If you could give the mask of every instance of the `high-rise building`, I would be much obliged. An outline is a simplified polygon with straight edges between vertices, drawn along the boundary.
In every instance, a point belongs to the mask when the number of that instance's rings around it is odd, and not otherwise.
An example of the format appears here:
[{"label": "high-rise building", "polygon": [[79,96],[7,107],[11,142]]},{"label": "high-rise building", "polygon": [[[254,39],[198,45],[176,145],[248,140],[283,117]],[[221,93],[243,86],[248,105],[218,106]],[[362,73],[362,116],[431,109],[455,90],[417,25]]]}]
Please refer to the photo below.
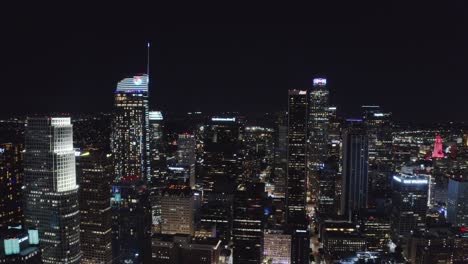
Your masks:
[{"label": "high-rise building", "polygon": [[357,251],[361,251],[366,250],[366,239],[356,226],[356,224],[345,221],[325,221],[321,226],[320,235],[321,241],[322,239],[324,253],[328,263],[335,263],[332,261],[340,260],[341,257],[346,256]]},{"label": "high-rise building", "polygon": [[264,233],[263,250],[263,260],[268,263],[275,264],[291,264],[291,234],[286,234],[281,230],[269,230]]},{"label": "high-rise building", "polygon": [[298,90],[289,90],[288,119],[288,156],[286,201],[287,207],[287,219],[288,223],[303,223],[306,213],[306,195],[307,173],[307,93],[306,91]]},{"label": "high-rise building", "polygon": [[274,191],[273,195],[278,198],[284,198],[286,191],[286,183],[287,161],[287,151],[288,141],[287,139],[288,135],[287,114],[284,112],[280,112],[276,120],[275,143],[274,169],[273,173],[274,177]]},{"label": "high-rise building", "polygon": [[0,228],[10,225],[17,225],[22,223],[23,217],[21,194],[23,167],[22,165],[23,159],[22,155],[23,145],[15,143],[4,143],[0,145],[0,223]]},{"label": "high-rise building", "polygon": [[152,239],[152,263],[157,264],[219,264],[223,263],[220,257],[222,249],[221,240],[210,238],[192,237],[188,235],[155,235]]},{"label": "high-rise building", "polygon": [[138,263],[148,261],[151,257],[151,225],[152,221],[151,214],[151,208],[149,198],[149,193],[145,186],[123,185],[112,185],[111,199],[112,219],[112,246],[114,263]]},{"label": "high-rise building", "polygon": [[145,185],[151,179],[149,127],[148,82],[148,75],[144,74],[124,79],[118,83],[114,98],[114,111],[112,119],[111,144],[111,149],[114,162],[114,184],[112,188],[111,205],[112,209],[113,257],[115,262],[121,263],[144,261],[150,258],[151,207],[148,200],[148,190]]},{"label": "high-rise building", "polygon": [[327,88],[327,80],[323,78],[315,78],[313,81],[313,87],[310,93],[309,99],[308,134],[309,145],[308,154],[309,157],[308,162],[312,168],[319,168],[324,161],[326,160],[328,152],[327,148],[328,146],[328,137],[329,115],[329,92]]},{"label": "high-rise building", "polygon": [[228,193],[232,195],[238,185],[245,182],[244,175],[242,169],[242,141],[244,126],[237,117],[212,117],[206,126],[203,126],[203,150],[200,176],[197,180],[204,192],[204,199],[211,195],[218,195],[215,193]]},{"label": "high-rise building", "polygon": [[200,194],[191,190],[188,186],[171,185],[162,191],[160,200],[161,204],[161,217],[162,221],[161,226],[161,234],[181,234],[194,235],[195,221],[195,215],[196,203],[195,196]]},{"label": "high-rise building", "polygon": [[323,78],[315,78],[313,81],[313,87],[309,94],[308,115],[308,140],[307,138],[308,146],[307,154],[308,156],[308,168],[310,168],[310,172],[308,174],[308,189],[312,203],[317,203],[319,188],[318,178],[318,170],[320,169],[327,158],[328,154],[328,132],[330,119],[329,104],[329,92],[327,88],[327,80]]},{"label": "high-rise building", "polygon": [[115,177],[115,182],[124,182],[128,181],[139,182],[145,182],[150,175],[149,142],[149,121],[148,98],[148,75],[138,75],[131,78],[125,78],[117,84],[114,99],[114,114],[112,122],[111,143],[111,149],[114,157]]},{"label": "high-rise building", "polygon": [[341,206],[341,214],[350,217],[356,212],[367,207],[368,191],[368,138],[365,130],[362,126],[362,120],[348,119],[349,126],[345,131],[343,137],[343,160]]},{"label": "high-rise building", "polygon": [[73,142],[72,127],[70,118],[47,117],[43,118],[28,118],[25,139],[24,197],[24,207],[25,223],[28,228],[39,230],[43,252],[42,256],[44,263],[80,263],[81,256],[80,241],[80,227],[78,197],[78,187],[76,183],[75,152],[73,148]]},{"label": "high-rise building", "polygon": [[177,165],[187,170],[189,178],[189,185],[192,189],[195,184],[195,176],[196,154],[196,140],[194,136],[188,133],[178,134],[177,149]]},{"label": "high-rise building", "polygon": [[234,208],[232,232],[233,242],[233,263],[256,263],[260,264],[262,260],[263,238],[263,233],[265,221],[264,204],[264,200],[266,197],[266,193],[264,192],[265,184],[261,183],[249,185],[245,190],[236,191],[234,198]]},{"label": "high-rise building", "polygon": [[455,225],[455,226],[466,227],[468,226],[468,176],[462,176],[450,178],[448,183],[447,206],[447,221]]},{"label": "high-rise building", "polygon": [[307,230],[308,224],[306,213],[307,169],[307,91],[303,90],[289,90],[288,101],[288,156],[286,192],[286,220],[292,236],[291,263],[296,264],[309,263],[309,235]]},{"label": "high-rise building", "polygon": [[164,121],[162,113],[159,111],[149,111],[149,141],[150,149],[151,181],[153,186],[160,187],[164,187],[166,183],[166,178],[167,174],[166,169],[167,166],[166,161],[166,157],[164,139]]},{"label": "high-rise building", "polygon": [[369,189],[375,193],[382,193],[390,189],[389,182],[390,184],[389,178],[393,172],[392,149],[392,130],[391,113],[384,112],[380,106],[366,105],[361,107],[363,110],[363,119],[366,126],[369,144],[368,142],[369,172]]},{"label": "high-rise building", "polygon": [[335,215],[335,205],[336,187],[336,183],[338,176],[338,166],[336,158],[329,158],[325,163],[322,169],[317,171],[318,193],[317,198],[318,211],[321,215],[325,216]]},{"label": "high-rise building", "polygon": [[80,238],[83,255],[81,263],[95,264],[93,263],[112,264],[112,215],[110,199],[111,182],[113,178],[112,160],[112,156],[96,149],[89,149],[83,151],[77,159],[77,168],[80,181],[79,203],[80,207],[80,215],[81,225],[80,223],[81,234]]},{"label": "high-rise building", "polygon": [[428,197],[429,180],[426,176],[414,175],[396,175],[393,176],[392,217],[392,234],[395,239],[402,238],[408,238],[413,233],[417,231],[423,232],[426,227],[426,215],[428,207],[427,203]]}]

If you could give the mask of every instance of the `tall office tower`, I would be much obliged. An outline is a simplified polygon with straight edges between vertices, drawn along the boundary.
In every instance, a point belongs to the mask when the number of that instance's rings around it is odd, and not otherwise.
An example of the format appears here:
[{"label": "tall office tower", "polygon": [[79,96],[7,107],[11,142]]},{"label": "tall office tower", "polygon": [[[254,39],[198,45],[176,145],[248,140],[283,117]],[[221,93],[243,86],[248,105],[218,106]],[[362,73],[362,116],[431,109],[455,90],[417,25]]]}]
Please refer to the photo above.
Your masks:
[{"label": "tall office tower", "polygon": [[114,160],[114,177],[113,196],[111,203],[113,219],[112,223],[113,241],[113,257],[115,261],[123,263],[144,261],[150,257],[150,243],[151,209],[148,199],[148,191],[145,185],[151,176],[149,145],[148,77],[144,74],[124,79],[118,83],[114,98],[114,111],[112,120],[111,143],[111,149]]},{"label": "tall office tower", "polygon": [[307,91],[301,90],[289,90],[288,101],[288,156],[286,200],[286,220],[291,231],[292,239],[292,250],[291,263],[296,264],[309,263],[309,237],[307,229],[308,223],[306,216],[307,161]]},{"label": "tall office tower", "polygon": [[212,194],[221,193],[226,193],[233,194],[237,185],[245,182],[242,166],[243,159],[242,150],[242,138],[244,129],[244,125],[235,117],[213,117],[203,129],[203,162],[201,165],[202,169],[200,175],[199,183],[202,187],[204,192],[204,199]]},{"label": "tall office tower", "polygon": [[44,263],[80,263],[81,256],[80,241],[80,225],[78,199],[78,187],[76,183],[75,154],[73,147],[72,127],[70,118],[47,117],[43,118],[28,118],[25,139],[24,194],[24,205],[25,225],[31,229],[38,229],[41,240],[43,252],[42,256]]},{"label": "tall office tower", "polygon": [[284,234],[282,230],[269,230],[264,233],[263,252],[263,259],[266,263],[277,264],[291,264],[291,235],[287,234]]},{"label": "tall office tower", "polygon": [[383,112],[380,106],[365,105],[361,107],[363,111],[363,119],[365,123],[369,141],[369,176],[370,188],[375,194],[383,192],[390,189],[389,182],[389,177],[393,171],[392,156],[392,132],[391,113]]},{"label": "tall office tower", "polygon": [[152,239],[152,264],[159,264],[219,264],[224,263],[224,257],[221,257],[223,248],[220,240],[212,238],[194,237],[187,235],[155,235]]},{"label": "tall office tower", "polygon": [[392,230],[394,238],[406,238],[416,231],[424,232],[426,225],[426,217],[427,209],[429,181],[427,177],[418,175],[395,175],[393,177],[392,216]]},{"label": "tall office tower", "polygon": [[114,157],[115,177],[116,182],[134,181],[143,183],[150,177],[149,140],[149,122],[148,99],[148,75],[138,75],[131,78],[126,78],[119,82],[115,91],[114,114],[112,122],[111,143],[111,149]]},{"label": "tall office tower", "polygon": [[284,198],[286,191],[286,182],[287,160],[287,153],[288,139],[287,141],[288,134],[287,117],[287,113],[281,111],[278,115],[276,122],[275,138],[276,136],[275,145],[275,152],[274,173],[273,171],[274,179],[274,196],[278,198]]},{"label": "tall office tower", "polygon": [[334,156],[340,160],[341,160],[341,156],[342,154],[340,150],[341,142],[341,124],[339,119],[337,116],[337,107],[333,106],[329,106],[331,107],[328,107],[328,116],[329,120],[328,131],[328,156]]},{"label": "tall office tower", "polygon": [[193,135],[186,133],[178,135],[177,146],[177,165],[181,167],[188,172],[189,180],[189,185],[192,189],[195,184],[195,176],[196,154],[196,139]]},{"label": "tall office tower", "polygon": [[23,160],[22,154],[23,146],[22,144],[12,143],[4,143],[0,145],[0,223],[0,228],[10,225],[17,225],[22,223],[23,215],[21,197],[21,192],[23,168],[22,164]]},{"label": "tall office tower", "polygon": [[313,87],[310,93],[309,99],[308,128],[309,145],[308,154],[309,158],[308,162],[312,168],[319,168],[324,161],[326,160],[328,152],[327,148],[328,146],[328,137],[329,115],[329,92],[327,89],[327,80],[323,78],[315,78],[313,81]]},{"label": "tall office tower", "polygon": [[341,206],[341,214],[351,218],[354,213],[358,212],[362,209],[367,208],[368,190],[368,138],[365,129],[362,125],[362,120],[348,119],[348,126],[345,131],[343,137],[343,160],[342,183]]},{"label": "tall office tower", "polygon": [[188,186],[180,185],[171,185],[162,191],[160,200],[161,202],[161,216],[162,220],[161,227],[162,234],[181,234],[194,235],[194,222],[195,220],[194,215],[196,207],[196,201],[194,196],[199,194],[191,190]]},{"label": "tall office tower", "polygon": [[160,111],[149,111],[149,141],[150,149],[151,181],[153,186],[160,187],[164,187],[166,183],[166,178],[167,174],[166,169],[167,166],[166,161],[166,157],[164,139],[164,131],[163,116]]},{"label": "tall office tower", "polygon": [[308,156],[308,167],[311,169],[308,175],[308,189],[310,197],[312,203],[316,203],[319,190],[317,178],[318,171],[321,167],[323,163],[327,158],[328,154],[328,145],[329,113],[329,92],[327,89],[327,80],[323,78],[315,78],[313,81],[313,87],[309,94],[308,127],[308,148],[307,152]]},{"label": "tall office tower", "polygon": [[111,223],[112,219],[110,200],[111,183],[113,176],[112,157],[97,149],[90,149],[83,151],[77,159],[77,169],[80,180],[80,190],[79,195],[80,215],[81,225],[80,223],[81,234],[80,238],[83,255],[81,263],[93,263],[112,264],[112,227]]},{"label": "tall office tower", "polygon": [[246,189],[237,191],[234,196],[234,208],[232,232],[233,240],[233,263],[255,263],[260,264],[262,260],[263,240],[263,233],[265,221],[264,204],[266,196],[264,183],[254,184],[248,185]]},{"label": "tall office tower", "polygon": [[132,185],[112,185],[111,199],[112,219],[112,243],[114,263],[138,263],[148,261],[151,257],[151,225],[152,221],[151,214],[151,209],[148,190],[143,186],[139,187]]},{"label": "tall office tower", "polygon": [[447,216],[447,221],[455,225],[455,226],[466,227],[468,226],[468,175],[463,176],[450,178],[448,183]]},{"label": "tall office tower", "polygon": [[320,236],[323,244],[323,248],[325,255],[325,259],[328,259],[327,263],[337,263],[342,257],[347,256],[358,251],[362,251],[366,250],[366,240],[365,236],[361,233],[354,223],[350,223],[347,221],[326,221],[321,225]]},{"label": "tall office tower", "polygon": [[336,183],[338,176],[338,158],[334,157],[327,160],[324,165],[323,169],[319,170],[317,175],[318,187],[318,214],[325,216],[330,216],[335,215],[335,207]]}]

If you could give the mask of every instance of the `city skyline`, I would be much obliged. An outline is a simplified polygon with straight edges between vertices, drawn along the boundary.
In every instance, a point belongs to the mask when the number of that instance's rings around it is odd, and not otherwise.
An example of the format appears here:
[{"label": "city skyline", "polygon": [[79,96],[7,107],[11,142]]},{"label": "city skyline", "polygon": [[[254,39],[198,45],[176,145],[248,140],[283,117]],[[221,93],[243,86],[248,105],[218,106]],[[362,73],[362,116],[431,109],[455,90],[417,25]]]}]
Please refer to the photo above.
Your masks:
[{"label": "city skyline", "polygon": [[[282,20],[274,21],[266,11],[256,16],[254,10],[246,13],[245,20],[233,19],[236,10],[225,11],[225,16],[205,10],[208,16],[196,19],[184,12],[168,19],[168,15],[152,16],[144,23],[137,21],[113,24],[107,27],[115,18],[107,14],[101,18],[107,23],[100,23],[92,17],[82,23],[65,20],[63,25],[57,25],[46,19],[31,24],[34,15],[17,22],[17,30],[12,30],[9,43],[2,43],[4,59],[4,86],[16,89],[3,89],[5,101],[0,107],[2,115],[54,112],[82,112],[112,111],[111,95],[116,81],[146,71],[146,41],[152,42],[151,63],[150,108],[165,111],[176,111],[172,105],[178,104],[177,111],[230,111],[253,112],[261,110],[267,112],[286,109],[285,95],[288,89],[310,89],[314,77],[326,77],[331,94],[331,104],[339,106],[338,111],[352,116],[358,114],[360,105],[375,104],[384,106],[398,120],[419,120],[427,122],[444,120],[465,121],[466,105],[463,101],[468,80],[463,79],[466,66],[465,38],[461,31],[466,23],[462,18],[464,7],[455,4],[440,7],[411,4],[402,5],[397,3],[386,6],[347,4],[337,9],[327,4],[312,5],[314,12],[298,11],[297,18],[287,11]],[[65,30],[59,30],[61,26],[70,26]],[[18,103],[23,94],[29,95]]]},{"label": "city skyline", "polygon": [[[351,3],[311,3],[291,11],[284,5],[278,12],[273,5],[230,6],[226,4],[204,6],[179,3],[175,10],[157,3],[128,7],[121,14],[116,4],[82,11],[72,7],[66,12],[55,6],[42,13],[44,6],[8,18],[7,40],[0,43],[2,62],[2,103],[0,107],[0,263],[25,264],[228,264],[435,263],[468,264],[468,111],[465,69],[468,20],[463,19],[465,6],[457,0],[446,5]],[[90,13],[99,11],[96,20]]]}]

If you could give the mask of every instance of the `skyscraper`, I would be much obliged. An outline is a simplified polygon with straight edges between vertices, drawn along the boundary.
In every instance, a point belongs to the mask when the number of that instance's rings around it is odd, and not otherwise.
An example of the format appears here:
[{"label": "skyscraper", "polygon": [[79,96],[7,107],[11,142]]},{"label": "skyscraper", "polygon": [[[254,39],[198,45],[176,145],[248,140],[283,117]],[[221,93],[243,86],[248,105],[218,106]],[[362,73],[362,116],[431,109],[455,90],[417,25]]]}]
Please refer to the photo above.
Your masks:
[{"label": "skyscraper", "polygon": [[265,187],[265,183],[260,183],[256,184],[249,184],[245,190],[236,191],[234,198],[234,208],[232,232],[233,240],[233,263],[245,263],[260,264],[262,260],[263,240],[263,233],[265,221],[264,206],[264,199],[266,198]]},{"label": "skyscraper", "polygon": [[0,228],[10,225],[16,225],[21,224],[23,217],[21,198],[21,192],[23,168],[22,164],[23,160],[22,155],[23,145],[16,143],[4,143],[0,145],[0,223]]},{"label": "skyscraper", "polygon": [[148,191],[146,185],[151,176],[149,136],[148,85],[148,75],[144,74],[124,79],[118,83],[114,98],[114,111],[112,120],[111,147],[114,160],[114,184],[112,188],[112,199],[111,205],[112,209],[113,257],[118,263],[137,262],[150,257],[150,240],[151,210],[148,198]]},{"label": "skyscraper", "polygon": [[195,176],[196,154],[196,140],[194,136],[188,133],[178,134],[177,149],[177,165],[181,167],[188,172],[189,178],[189,186],[194,188],[195,182]]},{"label": "skyscraper", "polygon": [[392,213],[392,230],[394,238],[408,238],[413,232],[420,231],[424,231],[426,226],[426,216],[428,205],[427,206],[428,196],[429,180],[426,176],[414,175],[395,175],[393,178],[393,189],[392,204],[393,208]]},{"label": "skyscraper", "polygon": [[323,78],[315,78],[313,81],[313,87],[309,94],[308,127],[308,166],[310,170],[308,175],[309,191],[312,203],[316,203],[318,198],[319,186],[317,177],[318,172],[327,158],[328,154],[328,132],[330,119],[329,106],[329,92],[326,86],[327,80]]},{"label": "skyscraper", "polygon": [[80,189],[79,198],[81,222],[80,226],[81,232],[80,240],[83,254],[82,263],[87,264],[99,263],[106,264],[112,263],[112,245],[111,220],[110,191],[113,172],[112,167],[111,156],[97,149],[90,149],[83,151],[77,159],[77,168],[80,179]]},{"label": "skyscraper", "polygon": [[365,105],[361,107],[363,111],[363,119],[365,123],[369,142],[368,145],[369,153],[368,151],[369,163],[369,188],[375,197],[390,189],[390,183],[389,179],[393,171],[392,148],[392,130],[391,113],[384,112],[380,106],[370,105]]},{"label": "skyscraper", "polygon": [[306,200],[307,154],[307,92],[300,90],[290,90],[289,93],[288,116],[288,156],[286,201],[287,205],[287,219],[288,223],[293,223],[302,222],[306,214]]},{"label": "skyscraper", "polygon": [[132,78],[125,78],[117,84],[117,88],[115,92],[114,113],[112,122],[111,149],[114,156],[115,178],[115,182],[123,182],[127,181],[134,182],[145,182],[150,175],[149,142],[149,121],[148,98],[148,75],[137,75]]},{"label": "skyscraper", "polygon": [[466,227],[468,226],[468,176],[461,176],[455,177],[449,179],[448,187],[447,212],[447,221],[457,226]]},{"label": "skyscraper", "polygon": [[354,212],[358,212],[361,209],[367,208],[368,190],[368,138],[365,130],[362,126],[361,120],[349,119],[349,126],[345,131],[343,137],[343,161],[342,184],[341,207],[341,214],[351,217]]},{"label": "skyscraper", "polygon": [[76,183],[75,160],[75,153],[73,147],[72,127],[70,118],[47,117],[43,118],[28,118],[25,138],[24,205],[25,224],[29,228],[38,229],[43,251],[42,256],[44,263],[80,263],[81,256],[80,241],[80,227],[78,199],[78,187]]},{"label": "skyscraper", "polygon": [[308,126],[308,137],[309,141],[308,156],[309,156],[308,161],[311,167],[316,169],[320,167],[322,163],[326,160],[328,152],[327,150],[328,142],[329,111],[329,92],[327,88],[327,80],[323,78],[315,78],[313,81],[313,87],[310,92],[309,101]]},{"label": "skyscraper", "polygon": [[149,137],[150,153],[151,177],[152,185],[157,187],[161,187],[165,186],[166,182],[166,157],[164,139],[164,126],[163,121],[164,121],[162,112],[158,111],[149,111],[149,131],[150,129]]},{"label": "skyscraper", "polygon": [[308,223],[306,216],[306,195],[307,173],[307,91],[303,90],[289,90],[288,101],[288,157],[286,193],[286,219],[292,236],[291,259],[291,264],[296,264],[309,263],[309,237],[307,229]]},{"label": "skyscraper", "polygon": [[195,220],[194,215],[196,206],[195,195],[199,195],[199,193],[194,193],[188,186],[178,185],[170,185],[162,191],[161,198],[161,216],[162,220],[161,229],[161,234],[181,234],[194,235],[194,226]]}]

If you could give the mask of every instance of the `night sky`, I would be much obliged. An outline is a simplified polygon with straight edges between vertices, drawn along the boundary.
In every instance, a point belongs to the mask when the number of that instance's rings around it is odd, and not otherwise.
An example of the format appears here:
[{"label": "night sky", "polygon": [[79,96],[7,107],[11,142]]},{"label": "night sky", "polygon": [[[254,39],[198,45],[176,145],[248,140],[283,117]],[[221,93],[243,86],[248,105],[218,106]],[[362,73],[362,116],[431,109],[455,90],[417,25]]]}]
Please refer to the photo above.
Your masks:
[{"label": "night sky", "polygon": [[151,41],[151,108],[174,112],[198,110],[205,111],[227,111],[262,112],[286,109],[288,89],[309,89],[315,76],[327,76],[333,104],[337,105],[344,116],[356,115],[361,104],[377,104],[394,113],[396,119],[408,121],[416,120],[425,122],[447,120],[467,121],[468,105],[468,6],[461,1],[426,1],[419,3],[402,3],[383,4],[379,1],[341,4],[315,4],[292,6],[212,5],[203,7],[198,0],[196,5],[187,5],[181,2],[174,6],[134,6],[130,4],[117,8],[106,6],[80,7],[65,7],[24,6],[2,8],[0,55],[1,93],[0,116],[9,116],[28,113],[63,112],[86,113],[97,111],[111,111],[114,87],[120,79],[146,70],[146,41]]}]

